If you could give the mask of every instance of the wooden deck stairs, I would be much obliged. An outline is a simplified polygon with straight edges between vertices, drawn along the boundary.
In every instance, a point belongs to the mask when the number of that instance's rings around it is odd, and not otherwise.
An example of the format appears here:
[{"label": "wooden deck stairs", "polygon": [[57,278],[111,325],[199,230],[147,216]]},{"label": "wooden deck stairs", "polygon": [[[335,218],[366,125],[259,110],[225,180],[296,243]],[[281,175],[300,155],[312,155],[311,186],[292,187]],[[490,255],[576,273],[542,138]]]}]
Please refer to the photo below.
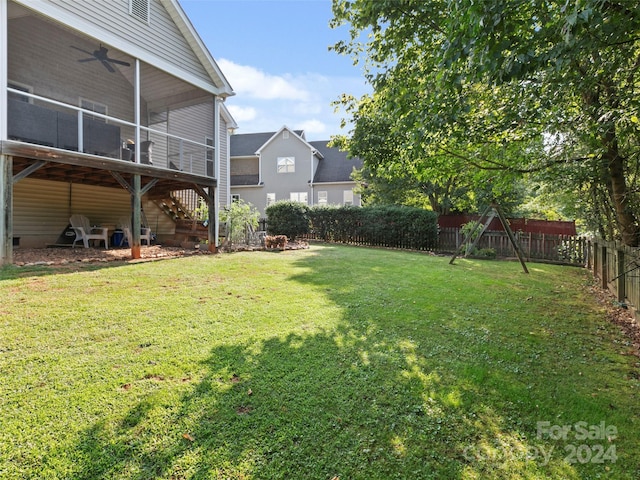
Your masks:
[{"label": "wooden deck stairs", "polygon": [[188,207],[184,205],[182,201],[176,196],[171,193],[166,197],[158,198],[152,201],[168,216],[175,222],[178,220],[190,219],[194,218],[193,214]]}]

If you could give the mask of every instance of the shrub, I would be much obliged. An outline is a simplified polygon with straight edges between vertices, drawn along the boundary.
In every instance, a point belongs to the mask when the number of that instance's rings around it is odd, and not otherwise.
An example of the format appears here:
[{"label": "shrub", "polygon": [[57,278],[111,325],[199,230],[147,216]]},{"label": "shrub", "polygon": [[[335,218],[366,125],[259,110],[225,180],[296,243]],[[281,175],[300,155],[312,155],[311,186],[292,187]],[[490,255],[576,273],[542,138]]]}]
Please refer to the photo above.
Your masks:
[{"label": "shrub", "polygon": [[231,203],[222,210],[220,214],[220,220],[227,224],[227,240],[232,243],[242,243],[247,241],[246,236],[248,231],[257,229],[258,226],[259,212],[252,204],[240,199]]},{"label": "shrub", "polygon": [[299,202],[287,201],[279,201],[267,207],[265,212],[267,216],[267,230],[270,235],[284,235],[291,241],[295,240],[298,236],[303,235],[308,233],[310,229],[309,216],[309,207]]},{"label": "shrub", "polygon": [[425,250],[435,248],[437,244],[438,231],[437,216],[434,212],[414,207],[398,206],[392,206],[356,207],[346,206],[344,207],[314,207],[310,209],[309,216],[311,223],[311,231],[315,238],[326,241],[353,243]]},{"label": "shrub", "polygon": [[498,256],[495,249],[493,248],[481,248],[483,249],[479,249],[473,254],[479,257],[494,259]]}]

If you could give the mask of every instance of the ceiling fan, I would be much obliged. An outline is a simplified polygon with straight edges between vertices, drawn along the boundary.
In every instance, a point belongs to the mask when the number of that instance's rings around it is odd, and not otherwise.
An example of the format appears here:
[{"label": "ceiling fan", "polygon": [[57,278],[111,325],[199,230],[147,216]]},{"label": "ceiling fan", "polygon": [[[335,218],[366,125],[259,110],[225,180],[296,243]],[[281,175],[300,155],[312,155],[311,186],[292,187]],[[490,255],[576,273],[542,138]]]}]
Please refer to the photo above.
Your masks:
[{"label": "ceiling fan", "polygon": [[90,55],[90,58],[79,59],[78,62],[84,63],[85,62],[96,61],[100,61],[109,72],[113,73],[116,71],[111,64],[115,64],[130,67],[130,63],[123,61],[111,58],[108,55],[108,50],[101,43],[99,49],[90,52],[81,48],[72,45],[71,48],[73,48],[89,55]]}]

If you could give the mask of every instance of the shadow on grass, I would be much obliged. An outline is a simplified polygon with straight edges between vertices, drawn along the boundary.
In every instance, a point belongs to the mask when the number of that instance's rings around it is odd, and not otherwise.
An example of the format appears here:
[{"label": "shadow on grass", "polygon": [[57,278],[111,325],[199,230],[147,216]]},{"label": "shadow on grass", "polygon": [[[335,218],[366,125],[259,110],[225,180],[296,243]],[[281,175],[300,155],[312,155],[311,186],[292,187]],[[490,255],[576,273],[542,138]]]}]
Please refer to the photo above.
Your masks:
[{"label": "shadow on grass", "polygon": [[51,275],[72,274],[80,272],[87,272],[124,267],[132,267],[140,264],[171,261],[179,260],[186,257],[176,256],[165,256],[167,257],[150,258],[134,260],[130,259],[102,261],[71,261],[65,264],[40,265],[36,264],[23,266],[9,265],[0,266],[0,282],[7,280],[14,280],[23,278],[38,277],[42,277]]},{"label": "shadow on grass", "polygon": [[[340,479],[439,478],[582,478],[574,465],[563,461],[564,454],[545,455],[556,443],[535,439],[536,420],[553,420],[551,411],[535,412],[536,402],[548,406],[549,389],[531,390],[532,371],[525,381],[507,360],[503,369],[482,358],[483,330],[470,324],[463,331],[452,317],[434,322],[418,309],[409,312],[416,318],[394,319],[393,298],[376,297],[375,284],[356,282],[361,269],[345,270],[344,258],[332,259],[330,249],[314,258],[300,260],[299,265],[305,271],[292,280],[307,283],[328,295],[344,312],[335,329],[306,334],[301,332],[256,342],[214,348],[202,366],[204,373],[176,396],[164,385],[186,379],[164,379],[116,424],[98,422],[84,433],[77,447],[83,460],[73,478],[287,478]],[[607,399],[582,396],[577,400],[597,412]],[[342,287],[325,272],[334,268],[345,272]],[[568,401],[566,394],[560,392],[554,402]],[[363,288],[361,300],[355,302],[354,291]],[[384,265],[377,272],[384,277]]]}]

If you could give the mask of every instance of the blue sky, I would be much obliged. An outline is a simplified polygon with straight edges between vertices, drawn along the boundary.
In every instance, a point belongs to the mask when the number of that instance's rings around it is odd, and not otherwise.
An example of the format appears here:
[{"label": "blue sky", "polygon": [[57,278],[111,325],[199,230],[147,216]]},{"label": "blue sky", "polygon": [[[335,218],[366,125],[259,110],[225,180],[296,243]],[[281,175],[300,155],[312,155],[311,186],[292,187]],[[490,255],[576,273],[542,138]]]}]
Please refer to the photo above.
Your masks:
[{"label": "blue sky", "polygon": [[331,18],[331,0],[178,0],[205,44],[237,94],[225,102],[239,126],[238,133],[249,133],[275,131],[284,125],[294,129],[304,129],[308,140],[327,140],[333,135],[348,133],[340,128],[340,120],[345,116],[343,110],[336,114],[331,103],[345,93],[360,96],[370,91],[359,67],[353,66],[352,59],[328,50],[337,40],[348,40],[348,28],[332,30],[328,25]]}]

